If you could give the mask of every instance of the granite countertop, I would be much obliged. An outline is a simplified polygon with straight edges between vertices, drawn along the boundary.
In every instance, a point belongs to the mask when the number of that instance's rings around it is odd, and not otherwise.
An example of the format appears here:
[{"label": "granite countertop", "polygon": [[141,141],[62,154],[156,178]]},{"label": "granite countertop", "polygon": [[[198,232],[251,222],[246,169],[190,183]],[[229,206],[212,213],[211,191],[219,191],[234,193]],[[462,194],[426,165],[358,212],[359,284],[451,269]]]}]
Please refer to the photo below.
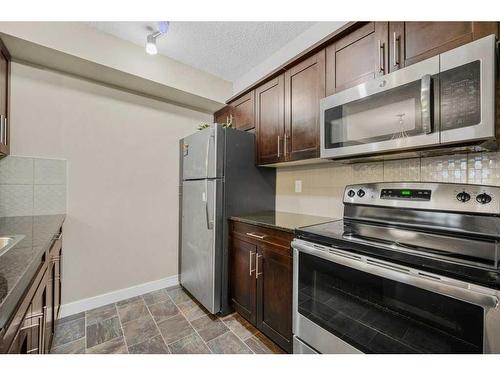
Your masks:
[{"label": "granite countertop", "polygon": [[12,313],[38,269],[39,262],[37,261],[47,249],[50,245],[54,236],[58,231],[65,219],[65,215],[45,215],[43,216],[32,216],[4,217],[0,218],[0,236],[15,235],[24,235],[24,238],[8,251],[4,254],[0,256],[0,327],[1,329]]},{"label": "granite countertop", "polygon": [[277,229],[293,233],[295,229],[302,227],[338,220],[335,218],[323,217],[276,211],[265,211],[252,214],[231,217],[230,220],[237,221],[249,224],[257,225],[274,229]]}]

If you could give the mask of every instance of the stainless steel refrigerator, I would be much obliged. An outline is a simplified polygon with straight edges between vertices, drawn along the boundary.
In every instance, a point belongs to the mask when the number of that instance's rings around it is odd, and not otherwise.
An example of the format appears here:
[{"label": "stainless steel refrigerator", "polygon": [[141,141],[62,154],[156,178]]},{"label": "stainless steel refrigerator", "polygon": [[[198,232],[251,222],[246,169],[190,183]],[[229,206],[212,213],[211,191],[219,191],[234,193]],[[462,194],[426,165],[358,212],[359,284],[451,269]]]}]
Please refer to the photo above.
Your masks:
[{"label": "stainless steel refrigerator", "polygon": [[228,313],[231,309],[229,304],[228,255],[228,218],[232,216],[275,209],[275,170],[271,168],[260,168],[255,166],[255,134],[223,127],[215,125],[197,132],[180,141],[180,210],[179,251],[180,284],[208,310],[212,313]]}]

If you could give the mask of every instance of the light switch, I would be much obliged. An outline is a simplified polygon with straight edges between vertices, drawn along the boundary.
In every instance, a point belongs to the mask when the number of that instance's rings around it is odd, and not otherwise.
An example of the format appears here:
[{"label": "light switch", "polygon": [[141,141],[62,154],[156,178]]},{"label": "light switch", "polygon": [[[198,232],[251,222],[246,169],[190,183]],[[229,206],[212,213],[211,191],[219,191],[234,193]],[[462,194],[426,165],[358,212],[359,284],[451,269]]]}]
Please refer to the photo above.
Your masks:
[{"label": "light switch", "polygon": [[302,191],[302,181],[300,180],[295,180],[295,192],[297,193],[301,193]]}]

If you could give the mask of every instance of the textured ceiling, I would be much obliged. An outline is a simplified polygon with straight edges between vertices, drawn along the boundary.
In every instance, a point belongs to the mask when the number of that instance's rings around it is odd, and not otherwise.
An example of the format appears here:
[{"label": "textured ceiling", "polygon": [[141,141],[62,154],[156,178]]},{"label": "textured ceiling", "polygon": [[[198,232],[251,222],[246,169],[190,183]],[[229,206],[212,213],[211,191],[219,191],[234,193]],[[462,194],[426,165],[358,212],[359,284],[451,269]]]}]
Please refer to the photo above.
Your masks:
[{"label": "textured ceiling", "polygon": [[[232,82],[247,72],[314,24],[314,22],[171,22],[168,34],[158,39],[158,45],[159,53]],[[89,22],[90,26],[141,46],[145,45],[146,37],[153,29],[157,30],[157,22]]]}]

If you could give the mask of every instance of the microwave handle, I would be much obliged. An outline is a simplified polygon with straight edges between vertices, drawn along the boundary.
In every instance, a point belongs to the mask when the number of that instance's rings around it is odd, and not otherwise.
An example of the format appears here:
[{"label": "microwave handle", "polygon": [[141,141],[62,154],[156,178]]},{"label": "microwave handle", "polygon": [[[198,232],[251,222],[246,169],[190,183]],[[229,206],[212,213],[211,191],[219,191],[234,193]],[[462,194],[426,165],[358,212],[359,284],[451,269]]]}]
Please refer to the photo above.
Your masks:
[{"label": "microwave handle", "polygon": [[431,75],[427,74],[421,78],[421,95],[420,99],[421,105],[421,109],[422,127],[424,134],[430,134],[432,131],[431,100],[432,79]]}]

